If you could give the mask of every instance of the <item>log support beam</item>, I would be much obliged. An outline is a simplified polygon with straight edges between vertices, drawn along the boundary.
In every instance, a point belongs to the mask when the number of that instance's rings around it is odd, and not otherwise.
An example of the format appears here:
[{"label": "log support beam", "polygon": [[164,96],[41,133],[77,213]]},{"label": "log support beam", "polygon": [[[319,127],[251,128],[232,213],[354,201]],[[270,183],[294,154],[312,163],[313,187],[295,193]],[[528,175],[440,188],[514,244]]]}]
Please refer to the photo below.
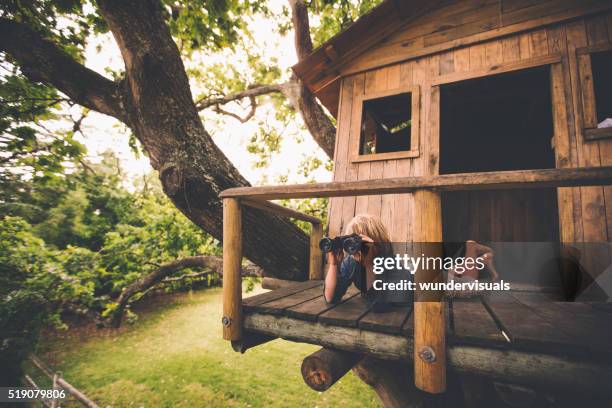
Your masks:
[{"label": "log support beam", "polygon": [[363,355],[344,351],[327,348],[322,348],[304,359],[301,366],[301,373],[306,384],[315,391],[324,391],[328,389],[337,381],[341,378],[363,358]]}]

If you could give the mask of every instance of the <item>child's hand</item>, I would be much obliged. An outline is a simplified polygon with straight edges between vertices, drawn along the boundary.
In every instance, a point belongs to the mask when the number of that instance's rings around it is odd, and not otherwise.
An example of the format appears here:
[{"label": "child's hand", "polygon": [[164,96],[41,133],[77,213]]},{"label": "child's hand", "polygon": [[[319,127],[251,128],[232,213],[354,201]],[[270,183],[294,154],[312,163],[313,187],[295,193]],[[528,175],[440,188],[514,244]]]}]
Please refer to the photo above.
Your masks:
[{"label": "child's hand", "polygon": [[374,244],[373,246],[374,241],[368,236],[363,234],[359,234],[363,242],[365,242],[368,247],[368,251],[365,255],[360,251],[353,255],[354,259],[359,262],[363,261],[364,264],[372,263],[374,255]]},{"label": "child's hand", "polygon": [[330,265],[339,265],[342,261],[344,254],[342,250],[339,251],[335,253],[331,251],[327,253],[327,264]]},{"label": "child's hand", "polygon": [[359,234],[360,238],[361,236],[362,241],[368,242],[371,243],[375,242],[371,239],[371,238],[366,235],[362,234]]}]

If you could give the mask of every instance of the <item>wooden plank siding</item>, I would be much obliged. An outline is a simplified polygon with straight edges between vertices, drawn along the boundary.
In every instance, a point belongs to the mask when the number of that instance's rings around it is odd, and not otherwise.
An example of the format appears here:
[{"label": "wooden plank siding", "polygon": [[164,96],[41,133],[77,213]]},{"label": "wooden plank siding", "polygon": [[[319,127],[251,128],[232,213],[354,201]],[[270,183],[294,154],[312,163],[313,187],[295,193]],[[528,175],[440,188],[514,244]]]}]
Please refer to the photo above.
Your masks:
[{"label": "wooden plank siding", "polygon": [[352,37],[351,49],[341,53],[333,60],[327,59],[319,61],[321,55],[317,55],[312,63],[307,59],[299,63],[294,69],[312,91],[321,98],[324,104],[334,110],[338,101],[331,97],[328,89],[340,78],[359,72],[363,72],[380,67],[447,51],[536,29],[542,30],[547,26],[609,10],[612,6],[607,0],[548,0],[532,1],[530,5],[518,7],[514,5],[506,7],[508,0],[462,0],[460,1],[448,2],[417,18],[405,19],[406,23],[399,27],[394,23],[394,31],[385,30],[377,35],[378,41],[372,42],[370,38]]}]

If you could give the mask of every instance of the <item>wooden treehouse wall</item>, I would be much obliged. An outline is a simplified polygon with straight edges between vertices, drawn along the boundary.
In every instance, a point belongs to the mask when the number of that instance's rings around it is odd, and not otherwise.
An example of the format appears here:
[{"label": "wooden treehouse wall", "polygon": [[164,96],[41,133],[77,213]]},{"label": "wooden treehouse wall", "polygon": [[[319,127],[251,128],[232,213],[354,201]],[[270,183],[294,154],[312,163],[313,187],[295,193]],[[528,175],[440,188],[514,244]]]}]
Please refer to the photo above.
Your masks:
[{"label": "wooden treehouse wall", "polygon": [[[343,67],[341,84],[335,159],[334,181],[350,181],[405,176],[438,175],[439,157],[439,84],[458,79],[467,79],[472,74],[484,75],[487,71],[498,72],[508,65],[530,67],[540,61],[551,64],[551,86],[553,110],[556,167],[612,166],[612,139],[585,141],[583,133],[583,107],[581,92],[585,86],[580,79],[576,49],[597,44],[612,43],[612,11],[609,10],[550,24],[548,16],[532,21],[538,14],[563,13],[570,15],[602,1],[551,1],[517,0],[504,2],[483,0],[456,3],[424,17],[412,26],[403,29]],[[360,126],[359,109],[353,102],[359,95],[400,88],[410,85],[420,85],[419,156],[415,158],[352,163],[350,154],[352,146],[359,137]],[[566,242],[612,241],[612,187],[558,188],[559,238]],[[415,218],[413,193],[394,195],[333,198],[330,203],[329,234],[334,235],[340,233],[348,221],[357,213],[367,213],[379,216],[389,229],[393,241],[411,241],[414,235]],[[490,33],[505,24],[525,24],[534,28],[510,34],[503,31],[496,37]],[[481,40],[471,45],[456,46],[461,37],[476,33],[489,40]],[[424,46],[448,50],[418,57]],[[387,62],[411,54],[417,55],[412,59],[391,63]],[[440,29],[440,23],[448,20],[454,22],[448,30]],[[560,57],[557,63],[552,63],[554,55]],[[448,15],[448,8],[455,11],[455,15]]]}]

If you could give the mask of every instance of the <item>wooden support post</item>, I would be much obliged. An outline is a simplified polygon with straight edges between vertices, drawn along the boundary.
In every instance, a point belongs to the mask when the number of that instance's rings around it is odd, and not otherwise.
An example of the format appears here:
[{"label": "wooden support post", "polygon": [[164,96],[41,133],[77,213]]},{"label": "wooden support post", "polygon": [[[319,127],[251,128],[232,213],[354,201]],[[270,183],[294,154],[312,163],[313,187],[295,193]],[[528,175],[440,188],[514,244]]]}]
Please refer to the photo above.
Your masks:
[{"label": "wooden support post", "polygon": [[325,348],[323,348],[303,359],[301,367],[301,373],[306,384],[311,388],[317,391],[324,391],[328,389],[338,380],[343,376],[361,360],[363,356],[359,354],[344,351]]},{"label": "wooden support post", "polygon": [[224,340],[237,341],[241,339],[243,326],[242,311],[241,263],[242,255],[242,240],[241,209],[238,199],[223,199],[223,316],[222,320],[223,326],[223,336]]},{"label": "wooden support post", "polygon": [[321,223],[312,223],[312,228],[310,236],[309,270],[309,280],[323,280],[322,259],[322,253],[319,247],[319,243],[323,235],[323,227]]},{"label": "wooden support post", "polygon": [[[419,283],[442,281],[442,271],[436,269],[434,264],[431,269],[421,268],[415,272],[415,281],[417,288],[414,307],[414,369],[415,385],[422,390],[435,394],[442,393],[446,390],[446,353],[445,330],[445,304],[443,300],[444,291],[419,291]],[[428,190],[420,190],[414,193],[416,221],[414,241],[417,243],[416,247],[422,249],[413,256],[437,257],[443,256],[442,243],[442,227],[441,200],[439,194]]]}]

